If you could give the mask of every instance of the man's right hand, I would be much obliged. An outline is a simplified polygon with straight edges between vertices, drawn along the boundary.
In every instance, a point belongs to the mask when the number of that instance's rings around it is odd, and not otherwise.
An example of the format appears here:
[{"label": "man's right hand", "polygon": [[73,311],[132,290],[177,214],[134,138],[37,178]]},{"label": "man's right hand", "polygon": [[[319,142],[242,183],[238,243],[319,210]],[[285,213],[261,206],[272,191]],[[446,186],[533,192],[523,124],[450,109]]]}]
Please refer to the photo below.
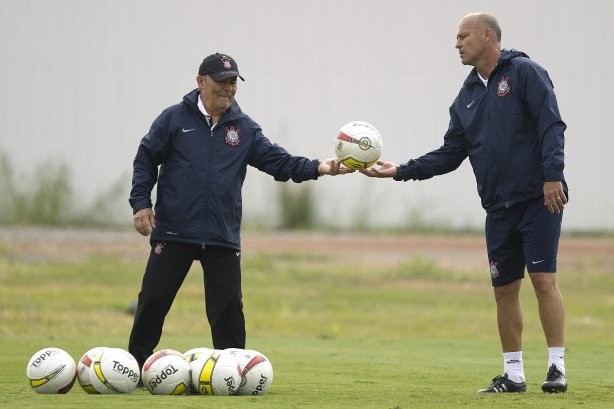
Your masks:
[{"label": "man's right hand", "polygon": [[151,232],[155,225],[155,220],[153,210],[150,208],[144,208],[135,213],[133,217],[134,224],[135,230],[144,236],[148,236]]}]

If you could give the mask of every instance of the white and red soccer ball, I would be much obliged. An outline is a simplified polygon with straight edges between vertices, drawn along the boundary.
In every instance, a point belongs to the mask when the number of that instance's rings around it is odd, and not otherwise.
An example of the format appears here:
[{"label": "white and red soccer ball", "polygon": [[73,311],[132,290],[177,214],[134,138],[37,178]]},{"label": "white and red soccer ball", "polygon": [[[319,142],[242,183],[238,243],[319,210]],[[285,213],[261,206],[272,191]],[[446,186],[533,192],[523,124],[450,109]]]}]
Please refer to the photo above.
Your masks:
[{"label": "white and red soccer ball", "polygon": [[238,360],[241,373],[241,383],[237,391],[236,395],[263,395],[270,389],[273,379],[273,369],[271,363],[265,355],[255,350],[237,349],[228,349],[229,353],[234,354]]},{"label": "white and red soccer ball", "polygon": [[90,369],[93,363],[96,356],[101,354],[106,347],[94,347],[84,353],[77,364],[77,378],[78,382],[85,392],[89,394],[99,394],[99,392],[93,387],[90,376]]},{"label": "white and red soccer ball", "polygon": [[337,157],[346,167],[357,170],[370,167],[378,161],[381,155],[383,144],[382,137],[376,128],[369,123],[362,121],[353,121],[344,125],[338,132],[335,142],[335,152]]},{"label": "white and red soccer ball", "polygon": [[191,372],[189,363],[187,362],[182,353],[172,349],[163,349],[151,355],[145,362],[142,369],[142,380],[145,387],[151,394],[160,395],[181,395],[187,393],[191,380]]}]

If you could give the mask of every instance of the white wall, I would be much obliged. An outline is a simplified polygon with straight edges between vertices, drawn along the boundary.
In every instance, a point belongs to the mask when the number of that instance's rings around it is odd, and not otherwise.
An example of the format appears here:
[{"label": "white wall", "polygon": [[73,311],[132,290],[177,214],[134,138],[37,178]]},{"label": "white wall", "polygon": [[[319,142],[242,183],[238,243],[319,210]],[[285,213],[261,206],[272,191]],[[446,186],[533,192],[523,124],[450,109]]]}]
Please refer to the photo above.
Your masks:
[{"label": "white wall", "polygon": [[[24,175],[37,164],[48,160],[70,162],[76,188],[86,200],[121,178],[126,182],[125,200],[118,204],[118,217],[130,222],[131,212],[127,203],[132,162],[139,141],[160,111],[194,88],[196,69],[204,56],[220,50],[236,58],[246,82],[240,84],[237,99],[243,110],[262,125],[268,137],[294,153],[319,158],[333,156],[333,139],[340,125],[357,118],[373,123],[384,136],[384,159],[400,163],[438,147],[448,123],[448,109],[470,68],[461,65],[454,44],[459,19],[471,11],[495,13],[503,28],[503,47],[523,50],[548,70],[557,90],[560,108],[568,127],[566,135],[566,176],[572,192],[564,223],[566,229],[614,229],[614,190],[609,188],[614,140],[609,124],[614,86],[612,79],[614,2],[607,0],[519,0],[511,2],[439,0],[308,0],[237,0],[229,2],[193,0],[0,0],[0,151],[7,152]],[[320,180],[313,185],[323,220],[335,224],[347,224],[371,207],[370,222],[381,225],[403,225],[416,213],[427,222],[482,228],[484,213],[480,206],[468,161],[457,172],[422,182],[401,183],[390,180],[372,180],[358,174]],[[244,190],[245,218],[271,219],[276,214],[269,199],[280,188],[266,175],[250,170]]]}]

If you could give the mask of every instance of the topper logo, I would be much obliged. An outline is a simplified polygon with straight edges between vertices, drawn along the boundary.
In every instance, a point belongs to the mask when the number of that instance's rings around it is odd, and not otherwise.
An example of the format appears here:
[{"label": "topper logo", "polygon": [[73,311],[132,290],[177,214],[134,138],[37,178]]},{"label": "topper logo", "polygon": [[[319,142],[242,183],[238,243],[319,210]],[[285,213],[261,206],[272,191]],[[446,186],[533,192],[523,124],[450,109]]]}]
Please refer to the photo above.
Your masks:
[{"label": "topper logo", "polygon": [[40,355],[39,356],[32,364],[31,366],[33,367],[37,367],[42,363],[49,357],[51,357],[52,354],[53,356],[53,351],[46,351]]},{"label": "topper logo", "polygon": [[156,388],[164,380],[168,377],[178,372],[178,368],[177,370],[172,364],[162,370],[160,374],[156,375],[157,376],[149,381],[149,385],[150,385],[152,390]]},{"label": "topper logo", "polygon": [[139,374],[136,372],[117,361],[113,361],[113,369],[114,371],[126,376],[136,382],[138,381]]},{"label": "topper logo", "polygon": [[252,393],[252,395],[257,395],[263,392],[264,388],[268,381],[268,377],[265,376],[261,374],[261,377],[255,389]]}]

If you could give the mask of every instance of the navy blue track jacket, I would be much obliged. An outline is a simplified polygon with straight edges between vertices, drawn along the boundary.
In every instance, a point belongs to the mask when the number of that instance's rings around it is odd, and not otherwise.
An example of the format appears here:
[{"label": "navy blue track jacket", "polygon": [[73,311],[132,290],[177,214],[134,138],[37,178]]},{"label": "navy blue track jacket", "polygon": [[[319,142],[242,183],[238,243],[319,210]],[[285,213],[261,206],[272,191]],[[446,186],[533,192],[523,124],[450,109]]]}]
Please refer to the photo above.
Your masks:
[{"label": "navy blue track jacket", "polygon": [[543,181],[561,181],[567,194],[567,186],[564,179],[564,133],[566,126],[560,115],[552,83],[546,71],[525,54],[515,50],[504,50],[485,87],[474,68],[468,76],[450,109],[450,123],[444,138],[444,144],[440,148],[399,166],[395,180],[422,180],[453,171],[468,157],[473,168],[482,205],[488,211],[510,206],[522,201],[543,196]]},{"label": "navy blue track jacket", "polygon": [[282,147],[273,143],[263,135],[261,127],[242,111],[235,101],[212,131],[197,105],[197,99],[200,95],[197,89],[187,94],[181,102],[166,109],[155,119],[148,134],[142,138],[133,164],[132,188],[129,201],[134,213],[144,208],[152,208],[151,195],[154,185],[158,183],[155,210],[156,225],[151,236],[151,240],[165,240],[207,245],[217,245],[240,250],[240,231],[242,215],[242,197],[241,192],[248,164],[271,175],[278,181],[292,180],[297,183],[318,178],[317,167],[320,161],[291,155]]}]

